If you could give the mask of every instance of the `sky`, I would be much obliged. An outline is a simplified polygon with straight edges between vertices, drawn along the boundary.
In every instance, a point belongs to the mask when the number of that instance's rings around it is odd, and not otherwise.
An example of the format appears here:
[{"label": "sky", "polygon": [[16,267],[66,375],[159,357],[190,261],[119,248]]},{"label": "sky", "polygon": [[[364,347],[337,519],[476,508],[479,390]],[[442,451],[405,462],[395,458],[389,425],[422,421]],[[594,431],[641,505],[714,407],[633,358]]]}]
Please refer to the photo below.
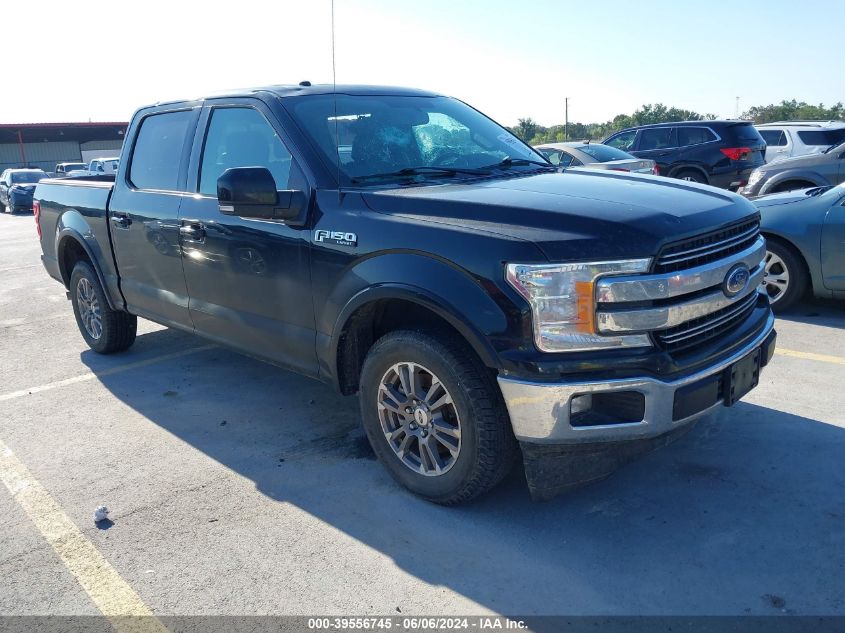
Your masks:
[{"label": "sky", "polygon": [[[749,107],[794,98],[812,103],[845,101],[845,48],[841,47],[844,0],[750,0],[701,3],[655,0],[625,1],[515,0],[334,0],[336,82],[418,87],[461,98],[506,126],[528,116],[545,126],[564,122],[564,99],[569,96],[569,121],[602,122],[647,103],[659,103],[732,118],[740,96],[740,113]],[[158,101],[196,97],[224,89],[286,83],[332,83],[331,0],[205,0],[125,0],[97,3],[39,0],[37,13],[19,27],[5,23],[3,39],[7,73],[0,99],[0,123],[128,120],[137,107]]]}]

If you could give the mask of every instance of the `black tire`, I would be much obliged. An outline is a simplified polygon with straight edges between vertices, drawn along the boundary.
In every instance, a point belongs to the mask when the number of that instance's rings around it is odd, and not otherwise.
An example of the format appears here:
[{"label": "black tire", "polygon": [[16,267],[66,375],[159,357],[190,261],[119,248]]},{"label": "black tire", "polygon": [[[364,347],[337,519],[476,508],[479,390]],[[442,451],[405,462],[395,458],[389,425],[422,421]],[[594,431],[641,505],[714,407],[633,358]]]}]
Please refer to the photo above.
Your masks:
[{"label": "black tire", "polygon": [[[512,469],[517,451],[517,443],[513,434],[505,405],[494,377],[462,339],[452,334],[401,330],[386,334],[372,346],[365,360],[360,377],[360,403],[364,427],[373,450],[394,479],[411,491],[429,501],[444,505],[452,505],[467,502],[488,491],[500,482]],[[379,413],[379,393],[383,378],[395,365],[409,362],[418,364],[437,377],[451,397],[451,406],[458,416],[460,433],[459,451],[451,466],[441,474],[428,476],[415,471],[405,464],[388,442]],[[418,443],[418,453],[423,452]]]},{"label": "black tire", "polygon": [[[778,241],[769,238],[767,242],[766,267],[766,275],[764,282],[774,312],[780,312],[790,307],[807,293],[809,282],[806,266],[800,254],[790,246]],[[787,282],[785,288],[769,281],[776,275],[783,277],[785,271]]]},{"label": "black tire", "polygon": [[683,169],[676,173],[674,177],[678,179],[704,184],[708,184],[707,178],[700,172],[694,169]]},{"label": "black tire", "polygon": [[[126,350],[135,342],[137,327],[137,317],[126,312],[113,310],[109,306],[104,292],[97,276],[91,265],[85,261],[81,261],[76,264],[71,275],[69,290],[74,312],[79,329],[88,346],[97,353],[109,354]],[[96,305],[96,310],[99,317],[100,333],[97,337],[88,330],[83,322],[83,309],[80,304],[85,303],[83,297],[87,294],[92,299],[88,305]]]}]

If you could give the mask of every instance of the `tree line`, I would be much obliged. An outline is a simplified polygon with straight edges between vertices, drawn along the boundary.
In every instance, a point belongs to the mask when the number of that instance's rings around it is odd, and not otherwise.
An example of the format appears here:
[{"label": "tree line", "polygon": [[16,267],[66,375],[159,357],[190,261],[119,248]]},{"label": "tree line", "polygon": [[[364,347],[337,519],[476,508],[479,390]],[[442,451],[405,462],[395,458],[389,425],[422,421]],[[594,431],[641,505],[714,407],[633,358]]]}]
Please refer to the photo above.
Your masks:
[{"label": "tree line", "polygon": [[[626,128],[656,123],[690,120],[716,120],[716,115],[708,113],[702,114],[694,111],[657,104],[644,104],[630,115],[621,114],[606,122],[600,123],[588,123],[570,122],[567,126],[560,124],[547,127],[541,126],[529,117],[519,119],[518,124],[510,129],[518,137],[532,145],[569,140],[601,140],[618,131]],[[763,106],[754,106],[742,114],[741,119],[750,121],[757,124],[785,120],[845,120],[845,106],[840,102],[828,108],[822,104],[814,105],[794,100]]]}]

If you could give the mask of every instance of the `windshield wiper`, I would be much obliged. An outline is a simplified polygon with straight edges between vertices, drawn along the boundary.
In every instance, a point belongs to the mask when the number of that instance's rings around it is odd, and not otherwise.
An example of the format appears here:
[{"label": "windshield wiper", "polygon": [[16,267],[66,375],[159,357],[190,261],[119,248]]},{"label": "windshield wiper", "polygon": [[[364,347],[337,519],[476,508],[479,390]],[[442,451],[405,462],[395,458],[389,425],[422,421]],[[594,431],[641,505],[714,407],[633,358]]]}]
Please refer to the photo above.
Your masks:
[{"label": "windshield wiper", "polygon": [[507,157],[497,164],[487,166],[487,168],[508,168],[513,166],[536,165],[556,169],[558,169],[550,163],[538,160],[523,158]]},{"label": "windshield wiper", "polygon": [[410,167],[391,172],[371,174],[361,176],[357,176],[350,179],[352,183],[358,183],[373,180],[394,178],[411,177],[421,175],[434,175],[453,176],[459,174],[484,175],[488,175],[489,171],[485,169],[468,168],[445,166],[421,166],[417,167]]},{"label": "windshield wiper", "polygon": [[808,189],[805,193],[805,195],[810,197],[818,195],[827,191],[833,187],[831,186],[820,186],[814,188]]}]

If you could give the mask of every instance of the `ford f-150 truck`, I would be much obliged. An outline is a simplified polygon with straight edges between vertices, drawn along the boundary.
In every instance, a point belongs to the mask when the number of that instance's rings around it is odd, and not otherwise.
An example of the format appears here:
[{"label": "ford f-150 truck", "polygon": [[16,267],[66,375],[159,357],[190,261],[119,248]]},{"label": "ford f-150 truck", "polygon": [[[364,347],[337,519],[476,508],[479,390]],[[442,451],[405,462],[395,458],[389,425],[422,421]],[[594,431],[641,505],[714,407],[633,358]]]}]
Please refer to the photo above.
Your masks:
[{"label": "ford f-150 truck", "polygon": [[375,453],[394,478],[416,494],[443,505],[465,502],[492,488],[507,474],[521,451],[530,491],[538,499],[608,475],[633,454],[666,442],[713,408],[732,404],[755,386],[774,349],[773,319],[767,296],[761,293],[765,248],[755,206],[733,193],[682,181],[598,170],[559,170],[504,128],[457,99],[416,90],[359,86],[313,86],[305,82],[143,107],[132,118],[116,175],[40,182],[36,192],[36,218],[46,270],[66,287],[82,336],[92,349],[103,354],[127,350],[136,336],[136,316],[187,331],[334,385],[343,395],[358,393],[363,425]]}]

